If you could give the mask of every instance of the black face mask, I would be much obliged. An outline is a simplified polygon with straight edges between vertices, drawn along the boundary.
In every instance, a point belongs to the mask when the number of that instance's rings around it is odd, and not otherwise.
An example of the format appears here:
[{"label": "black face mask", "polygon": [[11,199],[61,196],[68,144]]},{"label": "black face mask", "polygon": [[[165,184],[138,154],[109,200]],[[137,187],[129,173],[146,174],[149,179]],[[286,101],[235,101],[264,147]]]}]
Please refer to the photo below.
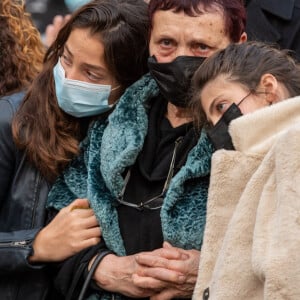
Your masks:
[{"label": "black face mask", "polygon": [[197,69],[202,63],[205,59],[204,57],[186,56],[180,56],[176,58],[176,59],[169,63],[158,63],[154,55],[148,59],[148,65],[150,72],[152,76],[155,80],[159,87],[160,91],[165,98],[169,101],[176,106],[181,107],[187,107],[189,102],[189,94],[191,79],[194,73]]},{"label": "black face mask", "polygon": [[233,147],[231,136],[229,135],[228,128],[231,121],[241,116],[242,116],[242,114],[238,106],[234,103],[226,110],[226,111],[221,118],[212,129],[207,130],[208,137],[209,137],[216,150],[220,149],[233,150],[234,150],[234,145]]}]

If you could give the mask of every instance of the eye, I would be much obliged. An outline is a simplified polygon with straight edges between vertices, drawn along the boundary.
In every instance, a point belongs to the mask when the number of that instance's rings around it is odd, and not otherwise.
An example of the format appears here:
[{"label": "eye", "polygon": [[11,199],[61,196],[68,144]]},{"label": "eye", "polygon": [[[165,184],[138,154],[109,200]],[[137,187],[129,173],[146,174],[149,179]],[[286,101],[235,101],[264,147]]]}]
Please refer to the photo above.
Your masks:
[{"label": "eye", "polygon": [[161,41],[160,39],[159,45],[160,43],[161,47],[165,48],[169,48],[173,46],[174,45],[174,41],[170,39],[162,39]]},{"label": "eye", "polygon": [[98,83],[102,81],[103,81],[104,77],[101,75],[91,71],[87,70],[86,71],[86,75],[89,80],[93,82]]},{"label": "eye", "polygon": [[193,52],[194,52],[196,56],[201,56],[205,57],[209,56],[209,55],[213,49],[209,46],[203,43],[194,43],[192,46]]},{"label": "eye", "polygon": [[61,62],[64,64],[62,65],[70,66],[72,65],[72,61],[64,52],[61,57]]},{"label": "eye", "polygon": [[223,102],[220,102],[216,104],[214,110],[215,108],[215,111],[221,114],[223,114],[228,108],[229,107],[229,103],[225,101],[221,101]]}]

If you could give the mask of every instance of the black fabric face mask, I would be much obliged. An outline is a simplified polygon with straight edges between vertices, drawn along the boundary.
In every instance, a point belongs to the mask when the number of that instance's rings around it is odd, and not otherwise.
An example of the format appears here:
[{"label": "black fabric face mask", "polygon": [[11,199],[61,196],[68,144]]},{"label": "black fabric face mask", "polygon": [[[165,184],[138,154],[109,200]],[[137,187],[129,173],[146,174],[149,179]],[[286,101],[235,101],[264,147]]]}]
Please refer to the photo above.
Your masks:
[{"label": "black fabric face mask", "polygon": [[220,149],[233,150],[234,150],[234,148],[231,137],[228,130],[230,122],[235,119],[241,116],[242,116],[242,114],[238,106],[234,103],[227,109],[227,110],[213,128],[207,130],[207,134],[216,150]]},{"label": "black fabric face mask", "polygon": [[181,107],[187,107],[189,102],[189,92],[191,81],[192,76],[197,69],[202,63],[205,59],[205,57],[185,56],[179,56],[171,62],[167,63],[158,63],[154,55],[148,59],[148,65],[150,73],[155,80],[159,87],[160,91],[165,98],[169,101],[176,106]]}]

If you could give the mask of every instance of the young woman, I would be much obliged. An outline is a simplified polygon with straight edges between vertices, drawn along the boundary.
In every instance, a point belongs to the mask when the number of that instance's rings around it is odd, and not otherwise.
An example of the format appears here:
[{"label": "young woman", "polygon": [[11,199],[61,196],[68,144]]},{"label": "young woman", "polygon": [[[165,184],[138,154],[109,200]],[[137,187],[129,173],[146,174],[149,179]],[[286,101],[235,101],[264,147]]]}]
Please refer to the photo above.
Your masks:
[{"label": "young woman", "polygon": [[251,43],[241,45],[232,45],[206,60],[193,76],[195,99],[201,106],[197,111],[199,116],[203,111],[206,119],[200,118],[201,127],[207,121],[210,125],[210,132],[216,145],[231,145],[231,151],[221,150],[215,152],[212,159],[212,167],[208,203],[207,220],[194,299],[225,299],[298,299],[300,295],[299,281],[300,277],[300,260],[299,256],[300,238],[299,218],[300,212],[300,163],[299,156],[300,134],[300,65],[285,53],[260,43]]},{"label": "young woman", "polygon": [[79,152],[79,145],[85,135],[91,121],[99,117],[103,123],[117,100],[127,87],[146,72],[148,20],[146,3],[131,1],[121,2],[112,0],[91,2],[76,12],[60,32],[56,40],[46,54],[43,68],[29,89],[20,107],[21,97],[13,96],[0,100],[0,256],[0,295],[6,299],[46,299],[49,295],[50,281],[45,263],[60,261],[83,249],[99,242],[101,232],[97,221],[91,209],[75,209],[88,207],[88,201],[80,198],[58,214],[49,225],[42,229],[47,218],[45,207],[48,191],[55,178]]}]

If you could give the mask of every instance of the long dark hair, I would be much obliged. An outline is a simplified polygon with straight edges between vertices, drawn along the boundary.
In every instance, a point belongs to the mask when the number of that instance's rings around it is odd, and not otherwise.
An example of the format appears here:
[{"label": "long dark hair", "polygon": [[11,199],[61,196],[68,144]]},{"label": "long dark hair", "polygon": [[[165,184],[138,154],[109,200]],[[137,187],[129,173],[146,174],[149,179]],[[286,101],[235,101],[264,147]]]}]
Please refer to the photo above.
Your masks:
[{"label": "long dark hair", "polygon": [[58,106],[54,88],[53,69],[62,53],[65,44],[72,30],[76,28],[89,29],[93,36],[99,36],[99,40],[104,44],[104,55],[108,68],[120,84],[122,92],[147,71],[146,65],[148,54],[147,34],[148,30],[147,4],[142,1],[137,1],[97,0],[86,5],[76,11],[66,25],[62,28],[53,44],[48,50],[45,57],[43,69],[34,81],[13,121],[13,134],[17,146],[25,151],[30,162],[32,162],[49,181],[53,181],[79,151],[79,143],[83,124],[82,120],[73,117],[63,112]]}]

